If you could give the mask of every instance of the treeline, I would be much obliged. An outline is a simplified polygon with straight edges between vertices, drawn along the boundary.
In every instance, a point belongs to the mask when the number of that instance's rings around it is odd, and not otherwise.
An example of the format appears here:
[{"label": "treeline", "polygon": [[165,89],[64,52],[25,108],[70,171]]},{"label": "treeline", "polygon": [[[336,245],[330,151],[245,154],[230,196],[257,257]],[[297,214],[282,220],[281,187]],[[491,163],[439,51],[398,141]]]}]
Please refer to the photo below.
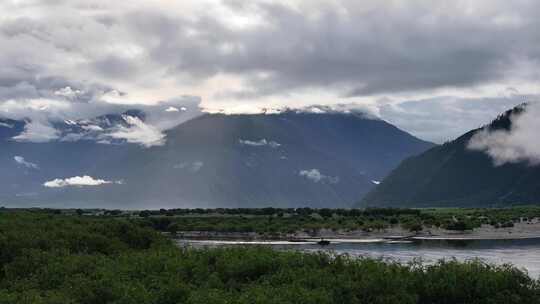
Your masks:
[{"label": "treeline", "polygon": [[202,209],[193,211],[189,209],[177,209],[178,214],[169,214],[169,210],[154,211],[150,214],[142,215],[143,222],[147,225],[161,231],[176,232],[201,231],[214,232],[239,232],[244,233],[253,232],[273,236],[301,232],[309,233],[314,235],[322,229],[340,230],[344,231],[363,230],[367,232],[385,229],[394,226],[399,226],[412,232],[419,232],[426,229],[437,228],[460,231],[471,230],[484,225],[490,225],[496,228],[507,228],[512,227],[519,222],[530,223],[537,220],[540,216],[540,207],[533,206],[498,209],[404,209],[385,208],[359,209],[311,209],[307,208],[295,209]]},{"label": "treeline", "polygon": [[231,248],[196,250],[176,247],[159,233],[139,225],[137,221],[115,218],[95,218],[35,212],[0,212],[0,304],[119,303],[123,304],[222,303],[424,303],[494,303],[540,303],[540,284],[524,272],[509,265],[499,266],[488,265],[477,261],[466,262],[448,261],[429,266],[418,263],[403,265],[386,261],[294,252],[280,252],[267,248]]},{"label": "treeline", "polygon": [[[271,235],[300,232],[314,233],[319,230],[324,229],[352,231],[357,230],[371,231],[385,229],[395,226],[399,226],[412,232],[419,232],[426,229],[435,228],[462,231],[475,229],[483,225],[490,225],[495,228],[511,228],[517,223],[531,223],[537,221],[540,217],[540,206],[523,206],[508,208],[462,208],[416,209],[384,208],[351,209],[277,208],[261,208],[175,209],[132,211],[91,209],[69,209],[65,210],[55,209],[41,209],[33,211],[57,215],[66,215],[139,219],[143,225],[162,231],[174,232],[191,231],[228,232],[252,232]],[[0,212],[12,210],[0,208]]]},{"label": "treeline", "polygon": [[[141,220],[142,223],[157,230],[174,233],[181,232],[226,232],[230,233],[234,232],[247,233],[253,232],[270,237],[281,237],[285,234],[289,234],[297,232],[305,232],[316,236],[317,232],[323,229],[338,230],[363,230],[368,231],[379,230],[387,228],[393,224],[397,225],[401,222],[398,218],[372,217],[345,217],[341,218],[308,216],[280,217],[267,216],[251,217],[240,216],[238,217],[221,217],[217,216],[205,217],[161,217],[151,217]],[[414,220],[407,220],[403,218],[401,221],[405,227],[411,227],[417,222]],[[419,230],[423,230],[420,226]]]},{"label": "treeline", "polygon": [[238,232],[245,233],[254,232],[267,235],[271,237],[280,234],[294,233],[302,231],[313,234],[322,229],[341,230],[363,230],[368,231],[384,229],[390,226],[399,224],[408,229],[422,230],[421,219],[423,215],[420,210],[414,209],[380,208],[358,209],[317,209],[307,208],[287,209],[265,208],[263,209],[176,209],[177,214],[170,214],[170,210],[163,209],[142,215],[143,223],[159,231],[176,232],[198,231],[215,232]]},{"label": "treeline", "polygon": [[205,209],[201,208],[187,209],[171,209],[149,210],[144,210],[139,213],[142,217],[162,215],[172,216],[177,215],[183,216],[190,215],[211,215],[215,214],[224,215],[245,215],[262,216],[285,215],[283,214],[306,216],[304,215],[318,214],[323,217],[330,217],[334,215],[345,216],[369,216],[414,215],[420,215],[421,211],[418,209],[384,208],[350,209],[341,209],[323,208],[319,209],[313,208],[275,208],[269,207],[267,208],[225,208]]},{"label": "treeline", "polygon": [[483,225],[490,225],[495,228],[509,228],[520,222],[528,222],[537,221],[540,216],[540,206],[524,206],[508,208],[457,208],[423,209],[379,208],[355,209],[335,209],[325,208],[321,209],[307,208],[262,208],[174,209],[132,211],[91,209],[84,210],[80,209],[40,209],[36,211],[53,214],[106,217],[133,218],[140,218],[144,224],[160,231],[177,232],[188,231],[231,232],[253,232],[270,235],[298,232],[302,231],[312,233],[322,229],[343,230],[360,230],[369,231],[385,229],[394,226],[399,226],[412,232],[418,232],[426,229],[435,228],[462,231],[475,229]]},{"label": "treeline", "polygon": [[174,232],[200,231],[213,232],[238,232],[245,233],[254,232],[271,236],[279,234],[291,233],[303,231],[314,234],[321,229],[344,230],[363,230],[368,231],[384,229],[392,225],[400,224],[409,229],[423,230],[419,220],[422,216],[422,211],[415,209],[383,208],[353,209],[337,209],[291,208],[287,209],[273,208],[255,208],[251,209],[241,208],[233,208],[231,209],[163,209],[152,211],[146,210],[139,213],[140,217],[145,218],[144,223],[160,231]]}]

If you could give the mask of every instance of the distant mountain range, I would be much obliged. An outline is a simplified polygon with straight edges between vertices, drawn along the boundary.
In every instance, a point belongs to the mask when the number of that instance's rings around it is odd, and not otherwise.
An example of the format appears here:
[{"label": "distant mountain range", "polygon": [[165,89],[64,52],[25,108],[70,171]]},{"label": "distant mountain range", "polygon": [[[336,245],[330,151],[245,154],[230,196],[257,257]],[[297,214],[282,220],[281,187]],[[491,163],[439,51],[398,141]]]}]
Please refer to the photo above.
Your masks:
[{"label": "distant mountain range", "polygon": [[42,143],[20,142],[12,139],[24,131],[27,121],[0,120],[0,205],[13,207],[20,206],[134,208],[215,207],[260,207],[264,206],[287,207],[307,206],[314,207],[350,207],[370,190],[404,159],[432,148],[434,144],[420,140],[384,121],[356,112],[347,113],[328,111],[321,113],[287,111],[276,114],[242,115],[204,114],[165,132],[164,144],[147,147],[127,143],[125,139],[106,136],[111,129],[128,128],[136,121],[144,122],[145,112],[137,111],[107,115],[88,120],[55,122],[53,126],[58,132],[58,139]]},{"label": "distant mountain range", "polygon": [[495,165],[492,159],[485,152],[472,150],[467,147],[472,137],[482,131],[510,130],[512,123],[512,116],[523,113],[524,106],[520,106],[505,113],[490,124],[482,128],[471,131],[456,139],[443,145],[434,147],[420,155],[411,157],[406,160],[365,197],[358,206],[425,207],[437,207],[506,206],[514,204],[540,204],[540,166],[533,166],[525,162]]}]

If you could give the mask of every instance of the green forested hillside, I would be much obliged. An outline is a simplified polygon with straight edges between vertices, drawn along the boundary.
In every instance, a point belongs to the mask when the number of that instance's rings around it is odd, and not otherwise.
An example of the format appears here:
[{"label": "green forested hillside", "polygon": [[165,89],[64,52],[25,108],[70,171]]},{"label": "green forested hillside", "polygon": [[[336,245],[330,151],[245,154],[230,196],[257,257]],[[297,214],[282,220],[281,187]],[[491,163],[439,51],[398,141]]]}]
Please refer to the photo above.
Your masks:
[{"label": "green forested hillside", "polygon": [[[377,187],[366,196],[359,205],[364,206],[423,207],[450,207],[506,206],[517,204],[535,204],[540,203],[540,166],[531,166],[526,163],[514,163],[495,166],[492,160],[485,152],[473,151],[467,148],[469,142],[473,135],[483,129],[476,129],[451,142],[433,148],[420,155],[405,160]],[[511,125],[511,115],[518,115],[524,108],[519,107],[505,113],[485,128],[492,130],[509,129]]]}]

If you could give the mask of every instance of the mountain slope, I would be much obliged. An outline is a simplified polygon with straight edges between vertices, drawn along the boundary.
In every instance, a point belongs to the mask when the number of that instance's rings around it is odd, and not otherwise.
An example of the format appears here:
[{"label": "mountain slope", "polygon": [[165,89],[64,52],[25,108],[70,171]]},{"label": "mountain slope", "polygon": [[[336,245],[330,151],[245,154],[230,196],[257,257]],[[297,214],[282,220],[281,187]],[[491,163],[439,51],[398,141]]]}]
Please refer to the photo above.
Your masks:
[{"label": "mountain slope", "polygon": [[[258,207],[265,206],[288,207],[302,206],[323,207],[350,207],[357,198],[364,195],[381,179],[404,158],[421,152],[433,146],[410,135],[381,120],[369,118],[362,114],[325,113],[319,114],[288,111],[280,114],[256,115],[233,115],[207,114],[188,121],[166,132],[165,145],[146,148],[126,143],[98,144],[91,140],[81,140],[72,142],[24,143],[5,141],[0,156],[0,166],[10,169],[0,172],[0,182],[10,186],[0,190],[0,202],[10,205],[35,205],[88,206],[116,208],[205,207]],[[114,182],[94,187],[73,187],[45,188],[43,183],[52,179],[86,175]],[[27,168],[13,161],[14,156],[24,157],[26,161],[39,165],[39,169]],[[69,121],[65,127],[73,132],[79,129],[76,122]],[[115,120],[110,116],[108,122]]]},{"label": "mountain slope", "polygon": [[[377,187],[372,191],[361,201],[360,206],[429,207],[444,206],[499,206],[523,203],[540,203],[540,166],[531,166],[526,163],[509,163],[499,166],[495,166],[491,158],[484,152],[469,150],[467,146],[472,137],[484,128],[466,133],[454,141],[433,148],[420,155],[405,160]],[[524,109],[519,107],[504,114],[492,123],[485,127],[491,131],[504,129],[509,130],[511,126],[511,116],[520,114]]]}]

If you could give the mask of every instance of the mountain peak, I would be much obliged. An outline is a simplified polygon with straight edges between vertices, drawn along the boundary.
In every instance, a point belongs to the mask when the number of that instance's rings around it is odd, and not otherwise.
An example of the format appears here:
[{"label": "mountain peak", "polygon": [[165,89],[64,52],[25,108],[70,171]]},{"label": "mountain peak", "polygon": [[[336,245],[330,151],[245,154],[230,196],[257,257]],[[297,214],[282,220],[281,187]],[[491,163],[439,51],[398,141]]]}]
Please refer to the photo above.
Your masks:
[{"label": "mountain peak", "polygon": [[470,150],[471,139],[486,132],[501,131],[505,132],[511,130],[515,117],[523,114],[529,105],[522,104],[502,114],[492,122],[482,128],[471,131],[455,140],[429,150],[420,155],[405,160],[377,187],[366,196],[361,202],[362,206],[423,207],[461,206],[465,207],[478,206],[502,206],[521,203],[538,203],[540,199],[540,188],[538,184],[540,180],[540,166],[530,166],[525,162],[513,162],[495,165],[492,158],[482,150]]},{"label": "mountain peak", "polygon": [[529,104],[527,103],[523,103],[507,111],[500,115],[488,125],[484,127],[491,131],[496,130],[510,130],[512,125],[512,118],[515,116],[521,115],[527,108]]},{"label": "mountain peak", "polygon": [[[349,207],[369,190],[404,158],[421,152],[433,146],[410,135],[381,120],[366,119],[362,114],[337,112],[317,113],[288,111],[280,114],[229,115],[221,114],[208,114],[192,119],[166,131],[167,140],[163,145],[150,149],[141,149],[128,145],[99,145],[92,141],[54,142],[29,145],[10,142],[9,149],[0,150],[0,163],[11,170],[0,171],[0,178],[21,186],[2,188],[0,194],[3,202],[17,201],[17,191],[21,187],[36,194],[35,199],[41,202],[70,203],[74,201],[90,201],[122,208],[183,207],[258,207],[266,206],[283,207]],[[109,183],[85,187],[43,188],[46,181],[64,180],[87,175],[95,180],[112,181],[122,180],[123,184]],[[96,121],[65,122],[65,128],[74,129],[99,125]],[[30,172],[13,161],[14,154],[41,168]],[[25,203],[33,200],[25,196]]]}]

